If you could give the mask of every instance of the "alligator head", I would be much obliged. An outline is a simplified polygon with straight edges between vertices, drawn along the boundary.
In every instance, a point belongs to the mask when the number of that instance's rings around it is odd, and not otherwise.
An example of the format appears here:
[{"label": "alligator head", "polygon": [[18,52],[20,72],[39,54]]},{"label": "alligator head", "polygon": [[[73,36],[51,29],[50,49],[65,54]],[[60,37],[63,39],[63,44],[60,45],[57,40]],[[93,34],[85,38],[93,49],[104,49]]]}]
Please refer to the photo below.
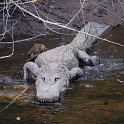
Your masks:
[{"label": "alligator head", "polygon": [[24,65],[23,69],[24,71],[24,75],[23,79],[26,80],[27,76],[27,69],[31,71],[36,77],[35,86],[36,84],[36,98],[37,98],[39,102],[55,102],[59,100],[61,93],[63,93],[68,88],[69,82],[70,79],[78,75],[78,76],[82,76],[83,72],[79,67],[71,68],[73,69],[69,70],[66,68],[62,66],[61,66],[57,63],[51,63],[47,65],[46,64],[43,68],[43,65],[40,69],[34,62],[28,62]]},{"label": "alligator head", "polygon": [[69,82],[70,77],[69,79],[69,77],[68,70],[65,69],[61,67],[57,64],[56,63],[52,63],[48,65],[44,68],[43,67],[38,69],[37,74],[35,85],[36,85],[36,96],[38,100],[38,101],[43,102],[51,102],[58,101],[60,97],[60,94],[67,89]]}]

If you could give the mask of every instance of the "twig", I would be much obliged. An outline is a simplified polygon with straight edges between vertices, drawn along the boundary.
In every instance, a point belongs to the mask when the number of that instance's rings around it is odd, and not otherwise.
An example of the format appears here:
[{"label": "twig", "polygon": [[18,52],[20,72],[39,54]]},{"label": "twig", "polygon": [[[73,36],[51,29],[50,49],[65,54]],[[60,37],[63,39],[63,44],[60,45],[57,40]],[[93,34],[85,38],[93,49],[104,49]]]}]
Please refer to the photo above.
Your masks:
[{"label": "twig", "polygon": [[[18,0],[17,1],[13,1],[21,5],[22,4],[26,4],[33,3],[33,1],[31,0],[27,1],[22,3],[21,1],[20,4]],[[10,1],[8,2],[5,3],[7,4],[12,4],[14,2]],[[0,5],[4,5],[4,2],[1,2]]]},{"label": "twig", "polygon": [[12,35],[9,33],[11,35],[13,43],[12,41],[12,51],[10,55],[0,57],[0,59],[11,57],[14,53],[15,49],[14,50],[15,44],[15,43],[13,35],[13,27],[12,30]]},{"label": "twig", "polygon": [[112,0],[112,6],[115,11],[114,1]]},{"label": "twig", "polygon": [[93,4],[98,6],[104,9],[112,14],[118,18],[122,21],[124,22],[124,19],[123,19],[114,13],[102,6],[94,2],[87,0],[87,2],[93,3]]},{"label": "twig", "polygon": [[27,86],[19,95],[15,97],[16,98],[12,100],[8,105],[3,108],[0,112],[4,111],[6,109],[18,99],[27,89],[28,91],[29,86]]},{"label": "twig", "polygon": [[[62,28],[63,28],[77,32],[80,32],[80,31],[66,26],[66,25],[58,23],[52,22],[53,21],[44,20],[43,18],[39,17],[25,9],[14,2],[13,0],[10,1],[13,1],[13,2],[17,7],[25,12],[30,15],[37,19],[42,21],[42,22],[54,25],[58,26]],[[124,47],[124,45],[117,43],[114,42],[103,38],[98,37],[94,35],[84,32],[81,33],[83,33],[89,36],[92,36],[101,40],[107,41],[107,42],[111,43]],[[122,20],[122,19],[121,18],[121,20]]]},{"label": "twig", "polygon": [[83,24],[85,24],[85,20],[84,11],[83,9],[85,8],[86,5],[87,7],[87,3],[84,7],[84,5],[86,2],[86,0],[83,1],[83,4],[82,1],[83,0],[80,0],[80,3],[82,7],[83,7],[82,12],[83,20]]},{"label": "twig", "polygon": [[[3,9],[1,10],[0,11],[3,11],[3,19],[4,29],[4,33],[2,34],[0,34],[2,36],[1,41],[4,38],[6,33],[10,33],[8,32],[12,29],[13,31],[13,28],[18,21],[19,20],[19,18],[16,22],[10,29],[7,29],[8,25],[9,17],[13,15],[11,14],[10,16],[9,9],[9,8],[13,6],[14,4],[16,8],[17,6],[22,12],[24,16],[24,12],[39,20],[43,22],[45,27],[54,32],[57,33],[62,34],[50,28],[47,24],[55,25],[56,26],[70,30],[77,32],[80,32],[79,30],[74,29],[70,27],[68,27],[68,26],[82,10],[83,18],[85,19],[84,14],[83,8],[88,4],[84,5],[87,2],[89,2],[109,11],[109,12],[117,17],[123,21],[124,21],[123,19],[119,17],[115,14],[109,10],[105,8],[98,4],[91,1],[85,0],[83,0],[83,2],[80,0],[79,0],[81,5],[81,8],[80,9],[67,24],[64,24],[57,22],[54,20],[43,14],[38,12],[39,8],[38,8],[30,1],[27,2],[30,3],[35,9],[37,15],[36,15],[31,12],[27,10],[21,6],[19,6],[26,3],[19,0],[15,1],[13,0],[9,0],[9,2],[6,0],[3,5]],[[0,42],[0,43],[9,44],[7,43],[13,44],[12,49],[12,53],[9,55],[0,57],[0,59],[7,58],[7,57],[11,57],[14,53],[14,43],[17,42],[28,41],[37,37],[41,36],[42,34],[39,35],[38,35],[34,37],[21,40],[19,40],[12,42]],[[91,34],[85,32],[85,31],[81,33],[84,33],[86,35],[95,37],[104,41],[106,41],[110,43],[111,43],[124,47],[124,45],[117,43],[114,42],[106,39],[101,38]],[[40,14],[44,16],[45,18],[46,16],[46,20],[41,17]],[[14,13],[14,9],[12,13]],[[84,24],[85,22],[85,21],[84,19]],[[47,35],[45,34],[43,34],[43,35]]]},{"label": "twig", "polygon": [[81,6],[80,10],[76,13],[73,17],[65,26],[68,26],[75,18],[82,10],[85,6]]}]

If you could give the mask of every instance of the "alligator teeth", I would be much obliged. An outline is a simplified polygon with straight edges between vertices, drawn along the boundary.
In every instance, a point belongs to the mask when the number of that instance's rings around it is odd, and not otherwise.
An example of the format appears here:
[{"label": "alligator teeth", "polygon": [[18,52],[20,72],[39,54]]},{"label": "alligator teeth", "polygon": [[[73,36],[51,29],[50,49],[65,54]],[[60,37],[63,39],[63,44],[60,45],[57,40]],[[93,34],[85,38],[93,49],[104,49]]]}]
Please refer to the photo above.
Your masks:
[{"label": "alligator teeth", "polygon": [[57,99],[48,99],[46,100],[42,99],[38,99],[38,102],[41,103],[51,103],[58,102],[59,101],[58,97]]}]

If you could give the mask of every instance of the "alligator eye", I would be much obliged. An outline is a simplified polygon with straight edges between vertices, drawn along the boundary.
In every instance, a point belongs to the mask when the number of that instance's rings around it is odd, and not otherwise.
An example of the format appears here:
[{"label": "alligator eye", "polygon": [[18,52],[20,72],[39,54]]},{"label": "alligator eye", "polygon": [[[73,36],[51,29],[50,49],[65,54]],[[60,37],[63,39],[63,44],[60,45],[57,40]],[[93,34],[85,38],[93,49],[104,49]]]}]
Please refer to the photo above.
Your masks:
[{"label": "alligator eye", "polygon": [[60,79],[58,76],[56,79],[55,77],[55,82]]},{"label": "alligator eye", "polygon": [[45,81],[45,77],[41,77],[42,80]]}]

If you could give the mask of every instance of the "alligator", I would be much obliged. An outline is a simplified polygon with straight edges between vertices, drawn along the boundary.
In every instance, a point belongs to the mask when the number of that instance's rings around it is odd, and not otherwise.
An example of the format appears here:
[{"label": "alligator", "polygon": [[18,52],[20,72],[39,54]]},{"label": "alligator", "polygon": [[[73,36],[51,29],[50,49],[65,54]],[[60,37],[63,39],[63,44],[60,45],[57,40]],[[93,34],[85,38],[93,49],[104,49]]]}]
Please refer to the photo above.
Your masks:
[{"label": "alligator", "polygon": [[34,62],[28,62],[24,64],[23,69],[23,80],[26,81],[28,77],[28,76],[27,72],[31,72],[36,78],[35,82],[36,90],[36,97],[39,102],[54,102],[59,100],[61,95],[62,94],[68,89],[70,82],[70,80],[75,78],[78,77],[78,78],[83,76],[83,69],[79,67],[79,59],[86,66],[98,65],[100,61],[100,59],[95,55],[90,56],[86,51],[90,48],[95,41],[96,41],[97,37],[100,37],[104,31],[105,32],[109,27],[110,26],[103,24],[99,24],[95,22],[87,22],[89,23],[85,24],[81,31],[77,34],[70,44],[60,46],[41,53],[37,57]]}]

